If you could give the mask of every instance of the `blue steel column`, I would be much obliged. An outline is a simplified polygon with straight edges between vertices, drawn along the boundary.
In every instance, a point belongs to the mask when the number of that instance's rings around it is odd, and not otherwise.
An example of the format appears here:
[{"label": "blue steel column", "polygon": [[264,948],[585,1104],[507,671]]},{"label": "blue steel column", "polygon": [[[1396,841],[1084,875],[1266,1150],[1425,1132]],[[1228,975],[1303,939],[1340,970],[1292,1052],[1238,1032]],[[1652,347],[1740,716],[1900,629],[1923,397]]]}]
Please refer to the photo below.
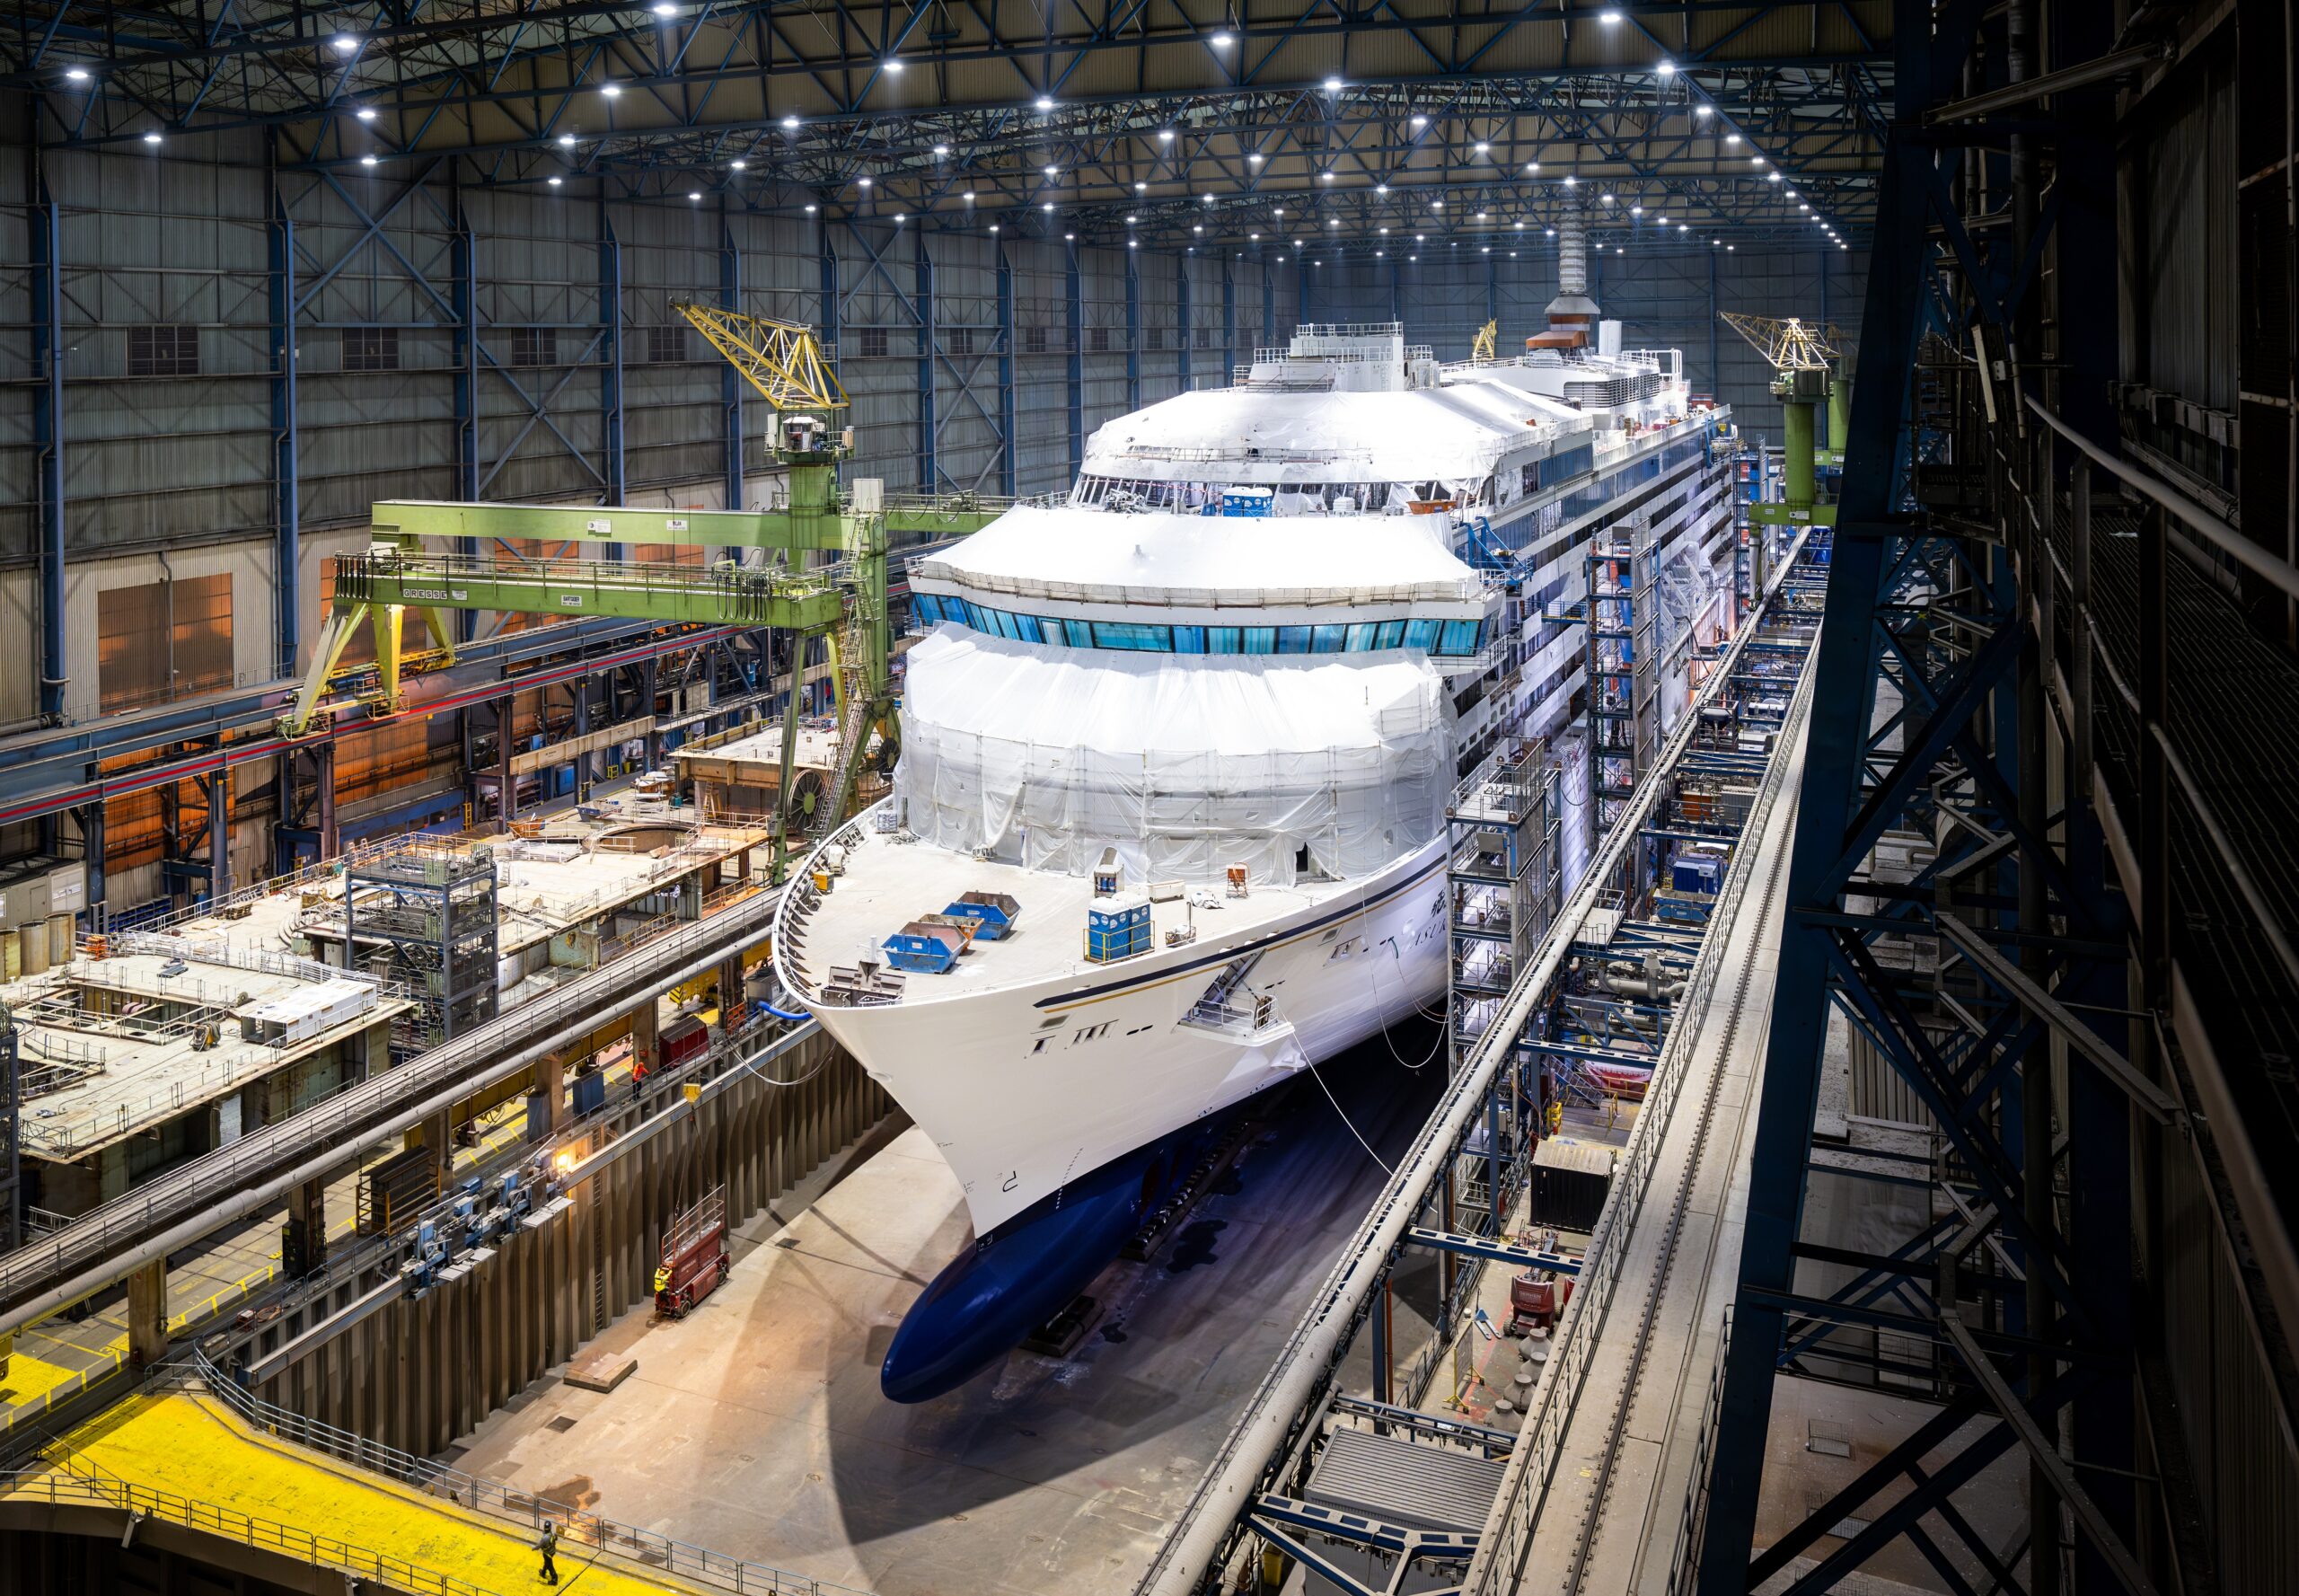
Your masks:
[{"label": "blue steel column", "polygon": [[450,247],[454,316],[453,351],[454,366],[454,406],[456,428],[456,457],[459,497],[467,502],[479,498],[480,454],[478,444],[477,389],[479,354],[475,282],[475,238],[457,197],[454,201],[454,230]]},{"label": "blue steel column", "polygon": [[[819,329],[824,345],[835,353],[841,334],[840,265],[832,240],[832,225],[827,215],[819,218]],[[799,675],[793,674],[792,700],[796,701]],[[779,444],[779,439],[770,439],[771,444]],[[793,658],[799,653],[794,646]]]},{"label": "blue steel column", "polygon": [[1295,254],[1295,269],[1297,280],[1296,298],[1297,302],[1296,322],[1304,324],[1313,322],[1315,317],[1312,312],[1312,297],[1310,292],[1309,262],[1297,251]]},{"label": "blue steel column", "polygon": [[300,648],[300,570],[296,304],[297,294],[293,224],[278,190],[274,172],[269,279],[273,366],[271,399],[276,499],[276,675],[287,677],[296,673]]},{"label": "blue steel column", "polygon": [[1720,342],[1718,331],[1721,319],[1718,292],[1718,253],[1713,247],[1708,259],[1708,306],[1707,325],[1709,342],[1709,367],[1712,398],[1722,403]]},{"label": "blue steel column", "polygon": [[1141,334],[1141,302],[1137,250],[1130,246],[1125,254],[1125,365],[1128,412],[1141,409],[1140,348]]},{"label": "blue steel column", "polygon": [[937,489],[938,467],[936,444],[937,411],[936,399],[938,337],[933,268],[923,225],[914,233],[914,295],[920,342],[918,370],[919,395],[918,473],[919,490],[930,493]]},{"label": "blue steel column", "polygon": [[1191,286],[1187,255],[1176,257],[1176,320],[1178,333],[1177,375],[1180,391],[1185,393],[1193,389],[1194,335]]},{"label": "blue steel column", "polygon": [[1402,269],[1401,263],[1393,260],[1389,265],[1390,290],[1390,321],[1402,324],[1405,319],[1402,307]]},{"label": "blue steel column", "polygon": [[1269,263],[1264,262],[1260,269],[1262,292],[1262,343],[1264,347],[1273,347],[1277,343],[1274,295],[1274,273]]},{"label": "blue steel column", "polygon": [[1861,763],[1872,710],[1877,643],[1873,618],[1881,593],[1907,375],[1914,363],[1928,247],[1926,197],[1933,155],[1904,130],[1918,126],[1933,100],[1930,16],[1922,0],[1898,0],[1895,9],[1897,122],[1887,144],[1837,528],[1813,673],[1817,680],[1788,872],[1787,923],[1781,940],[1747,1205],[1742,1256],[1710,1470],[1696,1590],[1704,1596],[1741,1596],[1747,1586],[1786,1298],[1794,1292],[1801,1202],[1828,1023],[1828,928],[1806,916],[1833,906],[1835,866],[1861,789]]},{"label": "blue steel column", "polygon": [[1484,295],[1487,322],[1498,322],[1498,308],[1497,265],[1493,257],[1488,254],[1484,257]]},{"label": "blue steel column", "polygon": [[1017,410],[1015,351],[1016,326],[1016,302],[1013,273],[1006,242],[1001,236],[997,247],[998,382],[999,393],[1000,491],[1010,498],[1017,493]]},{"label": "blue steel column", "polygon": [[1078,247],[1073,239],[1066,244],[1067,418],[1070,468],[1073,480],[1083,469],[1083,340],[1082,286]]},{"label": "blue steel column", "polygon": [[[602,328],[601,401],[603,420],[603,467],[604,503],[620,506],[627,500],[624,454],[624,392],[621,335],[622,321],[622,276],[620,246],[603,197],[598,208],[599,317]],[[602,551],[608,560],[620,557],[620,545],[608,543]]]},{"label": "blue steel column", "polygon": [[35,401],[35,429],[40,463],[40,580],[42,633],[40,703],[42,719],[52,723],[62,718],[67,684],[65,612],[65,446],[66,416],[60,209],[41,173],[32,228],[35,256],[35,358],[43,376]]},{"label": "blue steel column", "polygon": [[1222,263],[1221,275],[1223,364],[1220,375],[1221,385],[1226,387],[1233,381],[1235,369],[1238,365],[1236,286],[1231,260],[1225,256]]},{"label": "blue steel column", "polygon": [[[723,504],[729,511],[745,508],[745,490],[744,384],[731,361],[719,363],[724,442],[724,471]],[[736,313],[741,309],[740,255],[726,223],[723,197],[721,202],[720,307]]]}]

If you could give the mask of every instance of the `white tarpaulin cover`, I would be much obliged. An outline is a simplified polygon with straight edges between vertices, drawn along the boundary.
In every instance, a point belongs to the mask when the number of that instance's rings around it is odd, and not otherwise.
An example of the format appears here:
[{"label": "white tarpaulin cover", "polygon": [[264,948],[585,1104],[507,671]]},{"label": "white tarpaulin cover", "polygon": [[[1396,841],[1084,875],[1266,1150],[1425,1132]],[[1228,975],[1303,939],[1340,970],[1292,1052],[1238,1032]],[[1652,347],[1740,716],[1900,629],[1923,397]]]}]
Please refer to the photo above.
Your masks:
[{"label": "white tarpaulin cover", "polygon": [[1083,875],[1110,845],[1116,846],[1135,877],[1212,880],[1240,864],[1259,882],[1294,880],[1300,849],[1328,876],[1364,876],[1435,836],[1442,826],[1451,755],[1441,677],[1417,651],[1326,657],[1168,656],[1047,648],[991,637],[944,624],[910,650],[896,794],[908,826],[924,840],[957,851],[982,851],[1033,868]]},{"label": "white tarpaulin cover", "polygon": [[1020,506],[947,551],[915,563],[912,577],[949,581],[980,593],[1136,604],[1422,604],[1417,613],[1475,620],[1484,613],[1479,578],[1445,546],[1452,528],[1445,516],[1227,517],[1158,513],[1120,515],[1082,507]]}]

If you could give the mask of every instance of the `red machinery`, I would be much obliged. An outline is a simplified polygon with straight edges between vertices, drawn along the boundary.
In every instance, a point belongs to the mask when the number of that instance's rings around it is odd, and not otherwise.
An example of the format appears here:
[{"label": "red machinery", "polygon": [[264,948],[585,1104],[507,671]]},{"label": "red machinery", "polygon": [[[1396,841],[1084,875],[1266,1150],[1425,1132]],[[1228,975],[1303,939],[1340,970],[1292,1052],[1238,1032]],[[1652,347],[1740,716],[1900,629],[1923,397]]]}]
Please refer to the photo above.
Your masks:
[{"label": "red machinery", "polygon": [[[657,1042],[657,1063],[653,1069],[672,1070],[704,1052],[709,1045],[709,1027],[700,1018],[690,1015],[681,1017],[661,1029]],[[643,1080],[652,1071],[642,1060],[634,1063],[633,1081]]]},{"label": "red machinery", "polygon": [[725,1191],[722,1185],[674,1221],[665,1235],[660,1263],[654,1280],[657,1312],[673,1318],[681,1318],[725,1280],[731,1271],[725,1212]]}]

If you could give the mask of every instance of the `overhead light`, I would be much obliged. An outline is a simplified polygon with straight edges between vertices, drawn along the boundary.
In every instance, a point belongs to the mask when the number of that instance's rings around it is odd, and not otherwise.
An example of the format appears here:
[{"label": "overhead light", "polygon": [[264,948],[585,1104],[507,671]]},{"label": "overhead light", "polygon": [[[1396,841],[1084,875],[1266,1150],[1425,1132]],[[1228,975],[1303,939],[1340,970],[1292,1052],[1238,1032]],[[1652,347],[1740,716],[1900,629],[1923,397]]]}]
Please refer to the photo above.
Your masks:
[{"label": "overhead light", "polygon": [[1266,157],[1260,152],[1256,151],[1249,153],[1246,156],[1247,163],[1257,165],[1263,163]]},{"label": "overhead light", "polygon": [[731,169],[738,172],[746,170],[747,163],[740,158],[730,162]]},{"label": "overhead light", "polygon": [[1601,203],[1609,207],[1615,203],[1615,196],[1608,191],[1601,195]]},{"label": "overhead light", "polygon": [[1474,145],[1475,153],[1481,156],[1490,154],[1490,143],[1480,141]]},{"label": "overhead light", "polygon": [[1375,191],[1377,195],[1385,196],[1389,192],[1388,186],[1385,183],[1376,184]]},{"label": "overhead light", "polygon": [[1303,240],[1296,238],[1293,242],[1293,246],[1297,249],[1302,248]]},{"label": "overhead light", "polygon": [[1762,168],[1766,164],[1766,158],[1759,154],[1751,155],[1750,163],[1753,167]]},{"label": "overhead light", "polygon": [[1521,219],[1513,224],[1514,230],[1523,230],[1526,225]]},{"label": "overhead light", "polygon": [[815,204],[808,203],[804,207],[805,213],[811,215],[817,213],[818,207]]},{"label": "overhead light", "polygon": [[1491,254],[1491,246],[1482,246],[1482,252]]},{"label": "overhead light", "polygon": [[1681,234],[1688,233],[1688,225],[1679,224],[1677,230]]},{"label": "overhead light", "polygon": [[162,143],[162,136],[157,130],[146,132],[143,137],[143,142],[148,145],[156,145]]},{"label": "overhead light", "polygon": [[1378,229],[1379,234],[1385,236],[1389,233],[1390,229],[1384,225]]},{"label": "overhead light", "polygon": [[1338,219],[1334,218],[1329,218],[1327,224],[1328,229],[1337,228],[1339,225]]},{"label": "overhead light", "polygon": [[1722,242],[1721,239],[1712,239],[1712,247],[1715,247],[1720,246]]},{"label": "overhead light", "polygon": [[1137,193],[1146,193],[1148,184],[1144,181],[1137,181],[1134,186]]},{"label": "overhead light", "polygon": [[1329,77],[1325,80],[1323,87],[1327,93],[1337,93],[1341,92],[1343,86],[1343,81],[1338,77]]},{"label": "overhead light", "polygon": [[938,144],[931,147],[933,154],[938,157],[947,157],[950,152],[950,147],[946,144]]},{"label": "overhead light", "polygon": [[893,220],[895,225],[901,225],[906,221],[906,213],[894,213]]},{"label": "overhead light", "polygon": [[1127,242],[1127,248],[1132,249],[1138,248],[1138,241],[1130,238]]},{"label": "overhead light", "polygon": [[1320,172],[1321,181],[1331,182],[1334,181],[1334,174],[1330,169]]},{"label": "overhead light", "polygon": [[361,162],[362,166],[374,167],[377,163],[377,157],[371,154],[362,155]]},{"label": "overhead light", "polygon": [[1161,128],[1157,135],[1159,143],[1170,143],[1176,136],[1174,130],[1170,128]]},{"label": "overhead light", "polygon": [[1055,208],[1053,203],[1047,202],[1042,206],[1043,211],[1047,214],[1051,214]]},{"label": "overhead light", "polygon": [[1640,216],[1643,214],[1643,208],[1641,205],[1632,206],[1632,214]]},{"label": "overhead light", "polygon": [[1054,109],[1055,103],[1051,96],[1039,96],[1035,101],[1035,109],[1041,112],[1050,112]]},{"label": "overhead light", "polygon": [[1249,242],[1258,242],[1260,235],[1257,232],[1251,232],[1249,234]]},{"label": "overhead light", "polygon": [[992,234],[997,234],[1000,231],[1000,227],[998,224],[991,224],[989,227],[989,232]]},{"label": "overhead light", "polygon": [[668,0],[658,0],[651,8],[655,15],[666,18],[675,14],[677,7]]},{"label": "overhead light", "polygon": [[1377,249],[1377,257],[1385,257],[1386,253],[1385,249]]},{"label": "overhead light", "polygon": [[1431,203],[1430,209],[1433,212],[1440,212],[1443,208],[1443,203],[1440,199]]},{"label": "overhead light", "polygon": [[1414,263],[1417,263],[1418,260],[1417,253],[1409,257],[1409,260]]},{"label": "overhead light", "polygon": [[1488,216],[1487,212],[1481,210],[1475,213],[1475,219],[1481,222],[1486,220]]},{"label": "overhead light", "polygon": [[1781,181],[1780,173],[1775,170],[1767,173],[1767,181],[1775,183]]},{"label": "overhead light", "polygon": [[1074,242],[1076,236],[1074,233],[1065,233],[1064,237],[1066,242]]},{"label": "overhead light", "polygon": [[1712,108],[1704,102],[1695,107],[1695,114],[1696,118],[1704,119],[1712,114]]},{"label": "overhead light", "polygon": [[1738,146],[1741,142],[1741,137],[1736,133],[1727,135],[1725,142],[1728,146]]},{"label": "overhead light", "polygon": [[372,122],[376,119],[378,113],[374,107],[360,107],[356,113],[357,119],[364,122]]},{"label": "overhead light", "polygon": [[1126,223],[1129,226],[1136,225],[1138,219],[1136,216],[1129,214],[1125,218]]},{"label": "overhead light", "polygon": [[1809,213],[1810,207],[1808,204],[1800,204],[1799,208],[1801,212]]},{"label": "overhead light", "polygon": [[800,126],[800,119],[795,115],[786,115],[782,119],[781,125],[787,131],[797,131]]},{"label": "overhead light", "polygon": [[1657,75],[1664,78],[1673,75],[1675,69],[1673,63],[1665,57],[1657,63],[1654,70]]},{"label": "overhead light", "polygon": [[976,197],[975,190],[965,190],[962,196],[964,202],[970,204],[974,203]]},{"label": "overhead light", "polygon": [[1736,249],[1736,245],[1728,244],[1724,246],[1728,252],[1733,252]]},{"label": "overhead light", "polygon": [[691,202],[699,202],[702,197],[700,191],[697,190],[689,192],[687,197]]},{"label": "overhead light", "polygon": [[335,36],[330,41],[332,48],[339,54],[348,56],[355,53],[360,48],[361,41],[357,36],[346,33]]},{"label": "overhead light", "polygon": [[1415,234],[1415,243],[1425,242],[1425,234]]},{"label": "overhead light", "polygon": [[1795,190],[1790,190],[1786,193],[1785,198],[1791,200],[1795,200],[1800,199],[1800,196]]},{"label": "overhead light", "polygon": [[1600,13],[1599,20],[1603,24],[1609,26],[1618,24],[1622,19],[1621,13],[1616,10],[1606,10]]},{"label": "overhead light", "polygon": [[872,187],[873,180],[866,175],[857,180],[859,187],[864,190],[868,190]]},{"label": "overhead light", "polygon": [[1425,115],[1416,114],[1411,118],[1410,126],[1416,130],[1423,128],[1427,126],[1428,119]]},{"label": "overhead light", "polygon": [[1549,227],[1546,229],[1546,236],[1553,238],[1556,235],[1556,229],[1553,227]]},{"label": "overhead light", "polygon": [[1214,196],[1210,193],[1202,196],[1203,203],[1210,206],[1214,203]]},{"label": "overhead light", "polygon": [[1043,168],[1044,175],[1049,179],[1056,179],[1059,174],[1059,167],[1054,165],[1048,165]]},{"label": "overhead light", "polygon": [[1568,173],[1563,180],[1563,186],[1570,188],[1577,187],[1577,176]]},{"label": "overhead light", "polygon": [[1207,42],[1214,48],[1228,48],[1233,42],[1232,36],[1226,31],[1220,31],[1210,36]]},{"label": "overhead light", "polygon": [[66,70],[65,75],[69,82],[83,83],[89,81],[90,75],[86,69],[74,66]]},{"label": "overhead light", "polygon": [[600,92],[605,97],[611,99],[618,97],[621,92],[621,85],[611,81],[601,84]]},{"label": "overhead light", "polygon": [[558,141],[562,147],[572,147],[577,142],[575,136],[571,134],[565,134],[560,136]]},{"label": "overhead light", "polygon": [[1202,225],[1194,225],[1193,229],[1194,234],[1202,235],[1204,229]]},{"label": "overhead light", "polygon": [[887,75],[900,75],[905,69],[905,64],[900,57],[888,57],[882,64],[882,70]]},{"label": "overhead light", "polygon": [[562,178],[553,175],[547,180],[549,186],[556,188],[561,186],[563,181]]},{"label": "overhead light", "polygon": [[1528,163],[1525,170],[1528,174],[1537,173],[1540,171],[1540,163],[1537,161]]}]

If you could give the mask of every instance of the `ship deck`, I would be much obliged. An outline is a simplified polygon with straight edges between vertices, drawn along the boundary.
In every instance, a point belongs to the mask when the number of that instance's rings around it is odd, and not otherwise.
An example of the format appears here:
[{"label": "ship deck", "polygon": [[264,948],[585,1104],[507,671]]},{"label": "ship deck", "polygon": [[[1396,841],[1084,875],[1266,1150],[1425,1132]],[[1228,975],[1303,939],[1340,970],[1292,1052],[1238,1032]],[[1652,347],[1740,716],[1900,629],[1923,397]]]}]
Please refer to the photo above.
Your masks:
[{"label": "ship deck", "polygon": [[[844,869],[808,917],[797,974],[809,989],[819,992],[832,966],[851,967],[865,957],[886,965],[884,939],[923,914],[939,913],[968,891],[1005,894],[1020,905],[1015,931],[993,942],[977,939],[947,974],[904,974],[903,1001],[920,1001],[1035,984],[1046,979],[1108,970],[1084,957],[1087,911],[1093,899],[1091,879],[983,860],[866,826]],[[1220,884],[1188,883],[1189,893],[1211,892],[1213,907],[1193,908],[1186,896],[1152,904],[1154,952],[1167,952],[1168,933],[1194,924],[1198,940],[1210,939],[1358,891],[1362,882],[1320,880],[1290,886],[1255,886],[1247,898],[1230,899]]]}]

